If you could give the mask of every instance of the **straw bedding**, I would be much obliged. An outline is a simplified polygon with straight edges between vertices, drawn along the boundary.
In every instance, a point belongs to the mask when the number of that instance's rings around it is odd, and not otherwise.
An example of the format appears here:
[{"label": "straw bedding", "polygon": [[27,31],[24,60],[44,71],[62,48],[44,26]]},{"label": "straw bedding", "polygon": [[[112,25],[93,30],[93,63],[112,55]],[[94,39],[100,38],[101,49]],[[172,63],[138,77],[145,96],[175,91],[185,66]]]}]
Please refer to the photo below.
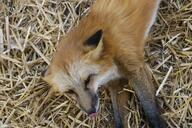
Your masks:
[{"label": "straw bedding", "polygon": [[[49,96],[49,89],[46,83],[41,80],[41,74],[47,67],[51,60],[57,44],[60,37],[70,31],[73,26],[77,25],[82,16],[88,13],[92,1],[85,1],[79,0],[78,2],[74,0],[13,0],[1,0],[0,5],[0,128],[44,128],[59,128],[63,127],[76,128],[96,127],[101,128],[108,128],[112,127],[113,119],[112,108],[110,98],[108,94],[105,90],[101,90],[100,95],[101,99],[99,115],[96,119],[90,119],[82,112],[71,98],[65,95],[59,95]],[[192,14],[192,2],[189,0],[164,0],[160,7],[157,20],[152,29],[146,44],[146,60],[150,68],[153,73],[154,83],[157,87],[157,91],[158,103],[162,110],[162,115],[165,119],[171,128],[192,128]],[[143,119],[142,112],[139,108],[138,103],[132,91],[124,90],[131,94],[126,107],[128,111],[127,116],[128,123],[130,128],[136,128],[147,127],[146,123]]]}]

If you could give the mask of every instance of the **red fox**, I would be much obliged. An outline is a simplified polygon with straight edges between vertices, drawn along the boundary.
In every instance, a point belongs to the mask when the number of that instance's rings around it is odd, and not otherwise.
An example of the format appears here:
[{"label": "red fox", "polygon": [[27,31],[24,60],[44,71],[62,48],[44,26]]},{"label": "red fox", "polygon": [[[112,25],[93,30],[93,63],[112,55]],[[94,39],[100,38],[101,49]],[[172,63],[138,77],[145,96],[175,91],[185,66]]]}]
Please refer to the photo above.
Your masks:
[{"label": "red fox", "polygon": [[[111,81],[117,80],[123,78],[129,80],[132,86],[135,91],[151,127],[156,128],[164,128],[165,126],[155,103],[155,98],[152,89],[152,83],[146,70],[144,60],[144,49],[145,39],[155,19],[160,0],[97,0],[91,8],[89,14],[83,18],[77,27],[76,27],[61,39],[53,58],[52,63],[49,67],[45,76],[44,75],[44,80],[48,82],[56,92],[67,93],[75,97],[81,109],[91,116],[93,116],[98,112],[99,106],[98,94],[97,93],[99,87],[106,84]],[[116,127],[123,127],[118,121],[121,116],[115,116],[116,123]],[[116,87],[121,86],[117,84],[112,90]]]}]

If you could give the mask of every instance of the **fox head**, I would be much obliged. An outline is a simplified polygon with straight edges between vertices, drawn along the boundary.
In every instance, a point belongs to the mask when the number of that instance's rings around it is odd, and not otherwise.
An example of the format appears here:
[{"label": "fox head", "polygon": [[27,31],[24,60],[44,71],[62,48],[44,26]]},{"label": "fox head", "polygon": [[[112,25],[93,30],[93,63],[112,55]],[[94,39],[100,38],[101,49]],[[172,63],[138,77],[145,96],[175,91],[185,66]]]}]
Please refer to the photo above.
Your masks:
[{"label": "fox head", "polygon": [[89,115],[95,114],[98,110],[99,106],[99,99],[97,93],[99,86],[103,85],[109,81],[118,77],[119,75],[116,67],[114,63],[112,58],[106,54],[104,42],[105,39],[104,34],[102,29],[96,29],[89,32],[85,32],[81,30],[77,30],[73,31],[66,36],[61,40],[61,44],[58,46],[57,51],[54,56],[51,64],[44,77],[44,80],[48,82],[56,92],[67,93],[75,98],[79,105],[81,109]]}]

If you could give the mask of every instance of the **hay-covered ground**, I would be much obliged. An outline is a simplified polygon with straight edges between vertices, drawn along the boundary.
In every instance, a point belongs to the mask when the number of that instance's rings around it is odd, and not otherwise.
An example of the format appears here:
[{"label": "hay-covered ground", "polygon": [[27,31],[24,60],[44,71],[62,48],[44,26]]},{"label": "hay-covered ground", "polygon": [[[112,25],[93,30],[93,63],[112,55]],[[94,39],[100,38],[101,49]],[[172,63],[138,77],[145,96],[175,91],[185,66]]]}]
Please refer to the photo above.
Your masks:
[{"label": "hay-covered ground", "polygon": [[[48,88],[44,82],[40,79],[41,72],[45,70],[50,62],[56,46],[61,35],[66,34],[74,25],[78,24],[80,17],[87,14],[89,5],[92,3],[91,0],[86,2],[71,0],[16,0],[12,3],[8,0],[1,0],[0,3],[0,128],[62,128],[66,127],[73,128],[108,128],[112,127],[113,120],[112,109],[110,98],[106,91],[101,91],[100,95],[101,99],[100,111],[98,117],[94,120],[90,119],[79,109],[71,98],[66,96],[52,96],[48,99]],[[161,5],[158,15],[157,21],[154,25],[146,44],[146,59],[153,73],[155,83],[158,89],[157,94],[162,111],[163,116],[171,128],[192,128],[192,0],[164,0]],[[130,128],[143,128],[147,127],[141,115],[143,115],[133,94],[128,100],[129,104],[127,107],[128,111],[127,118]]]}]

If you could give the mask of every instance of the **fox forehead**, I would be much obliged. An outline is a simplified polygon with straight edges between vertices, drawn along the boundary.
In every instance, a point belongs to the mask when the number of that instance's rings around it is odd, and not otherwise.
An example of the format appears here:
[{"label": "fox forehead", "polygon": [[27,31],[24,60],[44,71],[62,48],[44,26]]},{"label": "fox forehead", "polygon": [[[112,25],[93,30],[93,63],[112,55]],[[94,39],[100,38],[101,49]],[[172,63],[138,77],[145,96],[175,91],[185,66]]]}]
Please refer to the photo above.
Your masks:
[{"label": "fox forehead", "polygon": [[86,62],[80,61],[75,61],[75,62],[69,65],[65,70],[63,69],[59,69],[59,71],[53,75],[52,79],[52,83],[55,85],[58,90],[58,91],[62,92],[68,89],[75,88],[78,86],[80,86],[84,83],[81,82],[83,81],[87,78],[89,74],[97,74],[99,71],[99,67],[97,65],[89,64],[84,63]]}]

